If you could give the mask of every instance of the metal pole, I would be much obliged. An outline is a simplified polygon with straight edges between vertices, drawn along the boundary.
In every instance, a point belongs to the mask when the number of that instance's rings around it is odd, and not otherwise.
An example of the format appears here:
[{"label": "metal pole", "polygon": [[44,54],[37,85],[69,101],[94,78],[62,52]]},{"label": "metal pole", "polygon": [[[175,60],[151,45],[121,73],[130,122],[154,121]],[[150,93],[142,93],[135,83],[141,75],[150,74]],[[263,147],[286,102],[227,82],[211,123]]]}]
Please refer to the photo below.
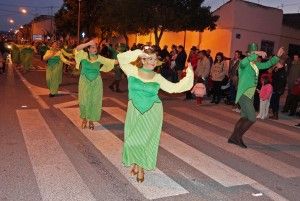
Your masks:
[{"label": "metal pole", "polygon": [[81,0],[78,0],[78,4],[79,2],[78,7],[78,15],[77,30],[77,42],[79,45],[80,39],[80,15],[81,5],[80,4]]}]

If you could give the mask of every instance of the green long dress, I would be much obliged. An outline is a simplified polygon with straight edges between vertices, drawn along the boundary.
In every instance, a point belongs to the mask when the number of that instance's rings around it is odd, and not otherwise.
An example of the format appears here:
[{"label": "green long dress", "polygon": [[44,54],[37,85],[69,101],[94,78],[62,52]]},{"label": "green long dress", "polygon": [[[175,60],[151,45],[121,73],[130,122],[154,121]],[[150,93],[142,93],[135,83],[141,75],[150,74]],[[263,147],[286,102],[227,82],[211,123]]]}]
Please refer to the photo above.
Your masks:
[{"label": "green long dress", "polygon": [[30,70],[31,64],[32,66],[32,61],[34,52],[34,48],[33,47],[29,45],[25,45],[25,46],[21,48],[20,53],[21,64],[23,65],[23,69],[25,72]]},{"label": "green long dress", "polygon": [[[68,62],[64,57],[61,52],[62,51],[58,51],[55,55],[48,59],[47,63],[46,76],[46,80],[49,91],[50,89],[50,94],[54,95],[58,94],[59,85],[62,83],[62,71],[63,63],[68,63]],[[52,50],[47,50],[44,56],[44,58],[47,58],[49,54],[52,54]]]},{"label": "green long dress", "polygon": [[101,116],[102,106],[103,89],[103,85],[100,73],[100,71],[105,72],[111,71],[114,67],[115,60],[106,58],[96,54],[97,59],[95,61],[91,61],[87,53],[82,50],[75,53],[76,67],[78,70],[81,63],[81,69],[79,81],[79,90],[78,94],[79,98],[80,116],[82,119],[86,119],[90,121],[99,121]]},{"label": "green long dress", "polygon": [[20,64],[20,50],[18,45],[14,44],[12,44],[11,57],[13,65],[14,64]]},{"label": "green long dress", "polygon": [[128,78],[129,99],[125,123],[125,132],[122,158],[124,166],[129,166],[133,164],[137,164],[147,170],[153,170],[156,166],[158,149],[162,127],[163,117],[163,108],[162,103],[158,96],[159,88],[170,93],[179,93],[192,89],[194,77],[191,65],[187,71],[186,77],[177,83],[171,83],[159,74],[155,74],[153,78],[149,80],[142,79],[139,75],[139,69],[131,64],[130,62],[135,61],[142,52],[141,50],[136,50],[134,51],[129,51],[118,55],[120,66]]}]

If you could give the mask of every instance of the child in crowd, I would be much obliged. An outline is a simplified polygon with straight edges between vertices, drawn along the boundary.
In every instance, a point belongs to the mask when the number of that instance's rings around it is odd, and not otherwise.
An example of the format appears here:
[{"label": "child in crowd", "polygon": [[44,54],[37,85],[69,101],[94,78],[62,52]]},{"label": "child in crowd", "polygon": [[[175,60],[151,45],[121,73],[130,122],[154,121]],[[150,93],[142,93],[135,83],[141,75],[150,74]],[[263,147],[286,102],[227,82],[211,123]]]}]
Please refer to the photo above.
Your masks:
[{"label": "child in crowd", "polygon": [[197,104],[201,104],[204,96],[206,95],[206,88],[204,84],[204,81],[200,76],[197,81],[197,82],[192,89],[191,93],[195,95],[196,97]]},{"label": "child in crowd", "polygon": [[262,76],[261,83],[262,85],[261,90],[257,90],[259,94],[260,100],[259,114],[258,114],[257,118],[264,119],[266,119],[268,116],[270,103],[270,99],[272,94],[273,89],[271,83],[270,77],[268,76],[264,76],[263,78]]}]

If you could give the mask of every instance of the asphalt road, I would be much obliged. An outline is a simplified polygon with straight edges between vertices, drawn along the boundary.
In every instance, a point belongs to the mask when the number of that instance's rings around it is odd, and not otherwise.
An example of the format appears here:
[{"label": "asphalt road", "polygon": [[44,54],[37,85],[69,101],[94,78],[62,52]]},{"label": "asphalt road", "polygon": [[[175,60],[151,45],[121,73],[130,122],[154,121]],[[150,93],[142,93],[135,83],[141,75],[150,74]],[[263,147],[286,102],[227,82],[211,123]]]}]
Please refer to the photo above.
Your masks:
[{"label": "asphalt road", "polygon": [[102,75],[104,86],[103,114],[94,131],[80,129],[77,98],[78,78],[65,73],[59,96],[49,99],[45,79],[45,64],[35,59],[34,64],[35,69],[26,74],[22,74],[10,65],[6,74],[0,76],[0,200],[16,201],[53,200],[101,200],[106,201],[137,200],[190,201],[197,200],[201,201],[278,200],[300,200],[300,130],[292,126],[300,120],[281,115],[281,121],[260,120],[248,132],[245,139],[248,149],[244,150],[226,142],[239,115],[223,104],[213,105],[207,100],[200,106],[193,101],[183,101],[183,94],[171,95],[159,93],[164,105],[164,122],[159,151],[157,169],[146,173],[144,183],[139,184],[129,174],[130,170],[121,164],[124,122],[127,102],[126,80],[124,78],[121,85],[123,93],[112,92],[108,87],[114,76],[110,73]]}]

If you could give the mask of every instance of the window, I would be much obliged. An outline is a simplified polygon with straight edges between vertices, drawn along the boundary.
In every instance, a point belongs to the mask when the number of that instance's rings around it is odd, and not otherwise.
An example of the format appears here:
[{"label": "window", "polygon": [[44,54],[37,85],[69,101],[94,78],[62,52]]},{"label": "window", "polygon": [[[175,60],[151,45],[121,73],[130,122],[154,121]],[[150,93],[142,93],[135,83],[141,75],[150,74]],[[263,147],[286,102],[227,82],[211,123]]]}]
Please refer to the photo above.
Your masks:
[{"label": "window", "polygon": [[273,55],[274,51],[274,43],[273,41],[263,40],[261,42],[261,50],[266,52],[268,56]]}]

